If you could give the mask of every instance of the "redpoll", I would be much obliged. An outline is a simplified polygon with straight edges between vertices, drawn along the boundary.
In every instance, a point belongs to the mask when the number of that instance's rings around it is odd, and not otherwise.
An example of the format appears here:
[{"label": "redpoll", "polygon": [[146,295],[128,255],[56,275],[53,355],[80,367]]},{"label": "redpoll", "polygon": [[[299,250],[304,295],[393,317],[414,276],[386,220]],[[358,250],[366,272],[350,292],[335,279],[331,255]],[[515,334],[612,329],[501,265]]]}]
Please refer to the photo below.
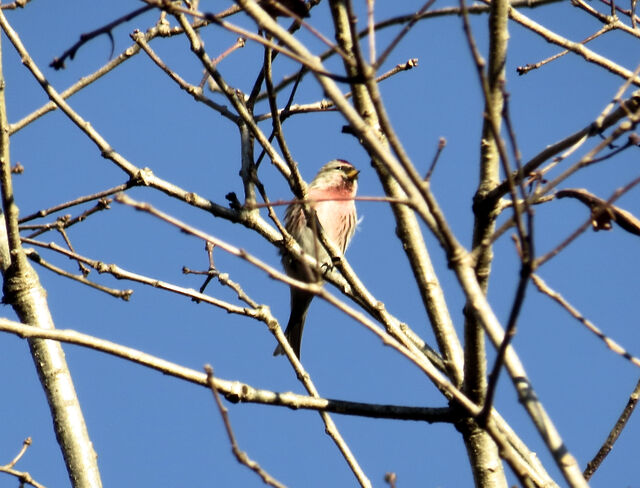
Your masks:
[{"label": "redpoll", "polygon": [[[348,161],[336,159],[323,166],[308,187],[308,197],[311,208],[315,211],[319,223],[329,239],[344,253],[356,229],[357,219],[355,204],[353,199],[356,195],[358,171]],[[331,266],[330,256],[316,237],[313,225],[308,225],[301,205],[294,203],[288,206],[285,217],[285,225],[287,230],[296,240],[304,252],[316,258],[321,268]],[[285,334],[296,355],[300,358],[301,340],[306,314],[314,295],[295,287],[291,287],[291,312]],[[319,280],[318,271],[284,253],[282,261],[286,274],[296,279],[310,283]],[[279,344],[273,355],[284,354],[283,348]]]}]

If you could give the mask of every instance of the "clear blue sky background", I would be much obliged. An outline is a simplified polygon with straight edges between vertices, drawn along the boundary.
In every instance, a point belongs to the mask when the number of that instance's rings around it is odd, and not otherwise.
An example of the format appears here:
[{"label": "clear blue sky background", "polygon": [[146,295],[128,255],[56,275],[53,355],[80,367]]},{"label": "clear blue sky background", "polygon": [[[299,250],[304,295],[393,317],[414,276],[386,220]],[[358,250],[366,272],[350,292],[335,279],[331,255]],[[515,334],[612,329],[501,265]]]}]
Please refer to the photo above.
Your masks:
[{"label": "clear blue sky background", "polygon": [[[100,353],[64,345],[99,460],[104,487],[260,486],[259,478],[234,460],[209,391]],[[285,359],[271,357],[275,341],[264,325],[164,292],[92,273],[91,278],[112,287],[136,289],[129,304],[40,269],[56,325],[114,341],[199,370],[209,362],[219,376],[270,390],[304,392]],[[239,137],[234,126],[183,93],[141,53],[69,101],[127,159],[184,188],[221,204],[229,190],[241,195]],[[422,21],[398,47],[381,71],[417,56],[420,66],[382,83],[383,96],[392,121],[414,163],[425,173],[441,136],[449,141],[433,178],[433,188],[459,240],[469,246],[472,227],[471,200],[476,187],[482,107],[480,91],[459,18],[453,17]],[[571,450],[583,467],[602,443],[638,379],[638,369],[612,353],[557,306],[530,287],[515,342],[533,385]],[[514,68],[558,53],[558,48],[511,22],[507,76],[512,116],[524,160],[595,119],[623,80],[570,54],[521,78]],[[311,307],[302,350],[304,362],[322,396],[356,401],[444,407],[444,399],[422,373],[356,323],[317,299]],[[638,238],[616,228],[611,232],[586,232],[563,254],[539,270],[541,275],[601,328],[633,352],[640,351],[637,317]],[[473,486],[461,437],[452,426],[335,416],[335,422],[375,487],[384,485],[384,472],[396,472],[399,486],[449,487]],[[107,161],[62,113],[49,114],[12,137],[12,160],[24,164],[25,173],[14,178],[21,215],[125,182],[126,176]],[[241,447],[275,477],[293,487],[354,486],[356,482],[325,431],[317,413],[254,405],[230,405],[230,417]],[[182,265],[199,270],[208,267],[203,243],[132,209],[116,204],[69,231],[77,252],[155,278],[198,289],[202,279],[181,274]],[[68,479],[26,342],[5,334],[0,337],[0,419],[0,464],[10,461],[28,435],[34,443],[18,466],[49,487],[68,486]],[[64,71],[55,72],[47,65],[85,33],[140,5],[136,2],[33,1],[25,8],[6,15],[53,86],[60,91],[108,61],[111,44],[104,36],[83,47]],[[358,208],[363,220],[346,257],[371,291],[396,315],[433,344],[429,326],[385,204],[360,202]],[[310,180],[323,163],[339,156],[361,168],[360,195],[383,194],[364,152],[351,137],[341,134],[342,117],[330,113],[294,117],[285,124],[285,133],[304,177]],[[148,189],[135,189],[131,194],[279,267],[277,251],[242,227],[222,221]],[[216,251],[216,263],[256,301],[267,304],[283,324],[288,316],[288,289],[239,260]],[[591,483],[600,487],[638,487],[640,422],[636,415]],[[2,48],[10,122],[15,122],[47,101],[4,37]],[[539,254],[550,250],[588,217],[584,207],[565,199],[536,208],[536,245]],[[561,186],[586,188],[604,198],[637,175],[638,154],[634,150],[581,172]],[[497,245],[489,299],[504,322],[514,294],[518,268],[512,241],[506,236]],[[497,407],[562,485],[562,480],[505,375],[498,390]],[[596,21],[565,2],[524,13],[573,40],[582,40],[600,27]],[[203,72],[182,36],[152,44],[165,61],[188,81],[197,84]],[[250,43],[219,66],[232,84],[248,92],[256,76],[254,59],[262,51]],[[633,70],[640,61],[636,39],[612,32],[588,46]],[[434,238],[426,236],[458,332],[462,329],[463,298]],[[114,30],[115,54],[130,46],[129,32],[151,26],[157,15],[150,13]],[[259,171],[272,199],[288,199],[292,195],[272,166],[264,161]],[[217,56],[237,38],[212,26],[202,32],[210,56]],[[421,2],[377,2],[377,19],[417,10]],[[328,7],[325,2],[312,12],[311,22],[331,38]],[[305,79],[296,102],[315,102],[323,96],[313,79]],[[486,53],[486,17],[472,19],[481,50]],[[618,200],[622,208],[640,214],[637,189]],[[293,72],[293,64],[279,56],[274,68],[278,77]],[[232,293],[213,282],[207,292],[232,301]],[[202,10],[220,11],[227,2],[201,2]],[[50,260],[75,272],[73,262],[49,255]],[[399,28],[380,33],[379,51]],[[0,487],[17,485],[15,479],[2,475]],[[301,31],[318,53],[325,49]],[[233,18],[247,27],[252,22]],[[51,233],[45,240],[61,240]]]}]

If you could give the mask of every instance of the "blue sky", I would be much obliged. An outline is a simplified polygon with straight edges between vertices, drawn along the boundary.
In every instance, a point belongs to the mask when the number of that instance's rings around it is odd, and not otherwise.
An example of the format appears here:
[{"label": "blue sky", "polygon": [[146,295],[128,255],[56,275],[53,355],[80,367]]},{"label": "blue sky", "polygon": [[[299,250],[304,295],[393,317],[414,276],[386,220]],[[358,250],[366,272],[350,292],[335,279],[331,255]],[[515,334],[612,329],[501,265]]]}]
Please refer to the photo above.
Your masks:
[{"label": "blue sky", "polygon": [[[65,344],[65,350],[99,461],[104,486],[260,486],[260,479],[234,460],[210,391],[100,353]],[[92,273],[89,277],[110,287],[135,289],[128,304],[38,268],[57,328],[76,330],[127,345],[198,370],[210,363],[219,377],[274,391],[304,391],[285,359],[271,357],[275,341],[264,325],[166,292]],[[230,190],[241,196],[239,136],[234,126],[181,91],[141,53],[68,101],[122,156],[183,188],[223,205]],[[469,246],[473,222],[471,203],[477,182],[482,105],[480,89],[458,17],[422,21],[399,45],[380,72],[417,56],[420,66],[380,84],[392,122],[415,165],[425,173],[441,136],[448,140],[431,185],[459,241]],[[583,468],[599,448],[637,381],[639,370],[616,355],[530,285],[514,343],[535,388],[569,448]],[[550,144],[587,125],[603,110],[623,80],[571,54],[520,78],[514,68],[555,54],[559,49],[511,22],[506,86],[511,95],[511,114],[525,161]],[[316,299],[309,312],[301,358],[323,397],[357,401],[445,407],[446,401],[422,373],[358,324]],[[540,275],[604,331],[633,352],[640,351],[636,309],[638,286],[637,238],[616,228],[610,232],[586,232],[563,253],[540,269]],[[384,472],[396,472],[399,486],[457,487],[473,485],[461,436],[452,426],[332,416],[374,486],[383,486]],[[15,177],[16,197],[22,215],[127,181],[64,115],[54,111],[11,137],[12,160],[23,164],[25,173]],[[243,404],[227,406],[240,447],[278,479],[290,486],[353,486],[356,482],[328,436],[317,413]],[[181,274],[182,266],[205,270],[208,264],[203,243],[151,217],[116,203],[68,232],[78,253],[154,278],[198,289],[202,278]],[[17,466],[48,487],[68,486],[67,476],[26,342],[4,334],[0,338],[0,382],[6,398],[0,405],[0,463],[9,462],[27,435],[34,443]],[[108,61],[111,45],[104,35],[83,47],[62,72],[47,65],[85,33],[138,6],[136,2],[32,1],[25,9],[7,12],[7,17],[52,85],[60,91]],[[395,233],[390,208],[380,203],[358,202],[358,210],[363,219],[346,257],[369,289],[394,314],[433,344],[432,332]],[[284,123],[285,134],[303,176],[309,181],[324,162],[337,157],[348,159],[361,170],[359,195],[380,196],[383,191],[364,151],[351,136],[341,134],[342,116],[329,113],[298,116]],[[247,251],[279,268],[277,250],[246,229],[218,219],[150,189],[136,188],[129,194]],[[283,325],[288,317],[288,288],[236,258],[216,250],[216,266],[237,281],[254,300],[268,305]],[[536,207],[535,241],[539,255],[551,249],[587,219],[585,207],[566,199]],[[47,101],[4,36],[2,41],[9,121],[15,122]],[[640,422],[633,416],[613,451],[593,479],[592,486],[636,486],[640,476],[637,455]],[[583,187],[603,198],[638,175],[637,153],[632,150],[576,174],[560,187]],[[518,278],[517,256],[507,235],[498,242],[488,298],[501,321],[506,321]],[[504,374],[498,390],[496,406],[559,482],[563,482]],[[597,21],[565,2],[523,13],[573,40],[582,40],[600,27]],[[437,242],[425,229],[426,241],[459,334],[462,330],[464,298]],[[155,40],[151,46],[184,78],[197,85],[203,73],[183,37]],[[251,43],[220,64],[221,74],[245,92],[252,86],[261,50]],[[632,70],[640,63],[633,37],[614,32],[588,46]],[[116,55],[132,43],[128,33],[155,23],[156,14],[144,15],[113,31]],[[259,170],[272,200],[291,198],[291,192],[267,160]],[[238,36],[210,27],[201,33],[212,58],[226,49]],[[312,77],[302,83],[296,103],[317,102],[323,94]],[[312,12],[311,22],[330,37],[329,9],[325,1]],[[420,1],[400,6],[379,2],[376,18],[415,11]],[[640,202],[636,188],[618,200],[620,206],[638,215]],[[486,53],[486,18],[472,20],[481,52]],[[274,66],[276,77],[293,72],[293,63],[279,57]],[[231,292],[212,282],[207,291],[213,296],[233,301]],[[47,259],[74,272],[77,267],[65,258],[46,254]],[[297,35],[319,53],[325,49],[303,31]],[[226,2],[200,2],[203,10],[222,10]],[[379,51],[398,29],[381,32]],[[0,486],[15,486],[15,480],[2,475]],[[253,29],[251,21],[233,19]],[[85,207],[66,211],[77,216]],[[44,240],[62,241],[51,233]]]}]

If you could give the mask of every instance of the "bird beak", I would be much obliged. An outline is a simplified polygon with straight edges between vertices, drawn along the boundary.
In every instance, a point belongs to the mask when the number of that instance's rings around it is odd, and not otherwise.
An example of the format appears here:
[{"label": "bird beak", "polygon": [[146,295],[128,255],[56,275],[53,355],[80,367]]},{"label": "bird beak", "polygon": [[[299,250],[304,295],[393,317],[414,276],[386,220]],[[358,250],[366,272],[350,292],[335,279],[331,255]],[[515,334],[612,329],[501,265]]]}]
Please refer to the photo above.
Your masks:
[{"label": "bird beak", "polygon": [[347,172],[346,175],[348,179],[352,181],[357,179],[358,175],[359,175],[360,171],[354,168],[353,168]]}]

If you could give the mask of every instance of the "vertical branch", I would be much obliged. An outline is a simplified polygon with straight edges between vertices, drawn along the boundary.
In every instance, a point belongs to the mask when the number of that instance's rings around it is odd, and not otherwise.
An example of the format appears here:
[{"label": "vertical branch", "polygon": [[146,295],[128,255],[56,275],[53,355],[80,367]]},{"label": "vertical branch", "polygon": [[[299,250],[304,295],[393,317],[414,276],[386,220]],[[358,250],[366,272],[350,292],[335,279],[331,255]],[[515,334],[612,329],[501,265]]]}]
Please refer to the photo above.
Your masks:
[{"label": "vertical branch", "polygon": [[[418,221],[413,211],[404,204],[391,203],[397,225],[396,232],[402,244],[416,281],[422,299],[444,359],[448,375],[454,384],[459,385],[462,381],[462,352],[440,284],[430,259]],[[357,79],[362,77],[364,63],[357,44],[357,36],[353,35],[347,7],[345,1],[331,1],[331,6],[336,32],[336,39],[342,50],[350,55],[359,58],[355,67],[345,61],[345,68],[350,78]],[[362,119],[371,127],[377,128],[381,126],[380,111],[373,98],[378,95],[374,85],[373,72],[369,69],[367,75],[369,88],[364,83],[352,84],[352,93],[355,106]],[[374,157],[372,162],[387,196],[394,200],[402,201],[408,198],[397,180],[393,177],[385,164]],[[378,130],[378,138],[388,149],[388,142],[383,131]]]},{"label": "vertical branch", "polygon": [[[484,77],[482,59],[475,58],[482,84],[487,86],[480,152],[480,179],[473,206],[475,216],[473,238],[473,249],[493,234],[497,216],[498,202],[486,198],[499,183],[499,172],[500,164],[498,146],[496,139],[500,135],[493,132],[491,121],[498,122],[494,125],[500,129],[503,100],[502,84],[504,80],[504,68],[508,35],[507,30],[508,2],[501,0],[492,3],[489,17],[490,45],[488,76]],[[474,317],[468,315],[465,325],[465,387],[470,397],[481,404],[484,400],[484,391],[486,387],[486,362],[483,329]],[[475,272],[479,283],[486,294],[493,256],[493,248],[487,245],[477,257]],[[466,30],[471,44],[473,41],[470,31]],[[468,30],[468,23],[464,22]]]},{"label": "vertical branch", "polygon": [[[509,8],[509,2],[505,0],[497,0],[491,3],[489,17],[489,33],[490,39],[487,75],[484,74],[484,62],[477,53],[466,15],[466,7],[463,0],[464,26],[485,95],[484,118],[480,151],[480,177],[473,207],[475,217],[472,243],[473,249],[491,236],[494,232],[498,206],[496,201],[487,199],[487,195],[499,184],[500,158],[497,141],[499,134],[494,129],[500,130],[503,102],[503,89],[508,36],[507,24]],[[487,387],[485,338],[483,326],[467,304],[465,308],[465,378],[464,391],[475,403],[484,404]],[[467,450],[473,466],[476,483],[491,479],[497,482],[493,466],[497,452],[495,445],[486,432],[473,420],[468,420],[461,430],[466,441]],[[493,256],[492,247],[486,246],[478,256],[475,269],[475,273],[481,289],[486,295]],[[503,474],[501,483],[505,484]]]},{"label": "vertical branch", "polygon": [[[51,411],[56,436],[64,458],[72,486],[86,488],[102,487],[97,461],[62,348],[60,343],[41,339],[29,339],[30,350]],[[1,268],[4,280],[4,302],[11,305],[22,323],[45,329],[55,329],[46,298],[46,292],[41,286],[37,275],[29,263],[21,246],[18,225],[18,208],[15,202],[12,186],[9,145],[9,130],[5,102],[5,83],[0,49],[0,183],[5,224],[0,230]],[[7,26],[4,16],[0,11],[0,21],[4,30]]]},{"label": "vertical branch", "polygon": [[[423,299],[434,329],[441,350],[447,362],[447,370],[454,382],[461,381],[461,357],[456,354],[459,349],[456,336],[433,269],[414,213],[405,206],[394,205],[393,209],[397,224],[397,233],[403,244],[418,283],[421,288]],[[394,150],[405,163],[403,168],[410,174],[413,169],[394,134],[383,107],[373,77],[372,70],[364,64],[353,28],[350,29],[349,3],[338,0],[330,2],[336,28],[336,37],[342,49],[356,58],[358,70],[344,63],[349,77],[356,79],[364,77],[366,84],[358,84],[352,87],[353,99],[357,110],[369,126],[381,128],[378,137],[384,145],[389,145],[385,135],[389,137]],[[507,487],[501,460],[495,444],[487,432],[477,426],[474,420],[470,418],[456,425],[463,433],[477,486]],[[387,195],[397,198],[407,197],[397,181],[391,176],[385,164],[374,157],[373,163]]]},{"label": "vertical branch", "polygon": [[[485,226],[495,227],[495,211],[488,212],[486,207],[493,208],[496,204],[486,204],[491,201],[488,193],[482,200],[483,192],[496,185],[491,180],[492,171],[497,173],[499,160],[498,155],[500,116],[504,102],[502,88],[508,36],[505,15],[510,13],[508,1],[500,0],[490,3],[490,54],[489,79],[485,78],[483,71],[484,63],[478,53],[470,31],[465,2],[461,0],[464,26],[480,77],[487,108],[482,136],[488,135],[493,147],[493,158],[482,158],[481,181],[474,205],[476,224],[480,222],[482,203],[484,203]],[[569,451],[535,393],[523,367],[513,348],[507,346],[502,352],[505,364],[520,399],[550,451],[569,486],[582,487],[588,486],[576,461]],[[495,347],[501,348],[505,339],[505,335],[489,306],[486,300],[474,302],[470,299],[477,292],[486,295],[491,259],[491,247],[487,246],[485,258],[480,257],[470,277],[469,269],[457,268],[458,277],[469,298],[467,305],[468,310],[475,310],[474,314],[468,314],[465,326],[465,338],[478,339],[475,343],[466,342],[465,359],[478,360],[478,366],[485,366],[484,336],[480,329],[481,324],[490,337]],[[465,391],[468,396],[475,399],[474,394],[484,403],[486,392],[485,371],[481,377],[475,376],[480,383],[474,384],[465,376],[466,383],[476,392]],[[483,139],[482,155],[490,156],[492,152],[487,140]],[[482,227],[477,225],[474,229],[474,240],[481,235]],[[465,364],[465,373],[473,374],[474,370],[467,360]],[[482,269],[476,266],[484,260],[485,265]],[[473,350],[469,348],[481,345]]]}]

